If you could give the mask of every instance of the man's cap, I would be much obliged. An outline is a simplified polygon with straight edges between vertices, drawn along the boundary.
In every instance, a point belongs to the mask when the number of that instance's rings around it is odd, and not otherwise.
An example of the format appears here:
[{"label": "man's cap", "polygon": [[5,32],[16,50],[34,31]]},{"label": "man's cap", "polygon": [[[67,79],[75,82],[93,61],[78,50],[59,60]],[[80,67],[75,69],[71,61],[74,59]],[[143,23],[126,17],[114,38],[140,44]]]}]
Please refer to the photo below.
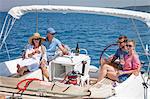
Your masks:
[{"label": "man's cap", "polygon": [[51,27],[47,29],[47,33],[49,33],[53,35],[56,34],[56,31],[52,28]]}]

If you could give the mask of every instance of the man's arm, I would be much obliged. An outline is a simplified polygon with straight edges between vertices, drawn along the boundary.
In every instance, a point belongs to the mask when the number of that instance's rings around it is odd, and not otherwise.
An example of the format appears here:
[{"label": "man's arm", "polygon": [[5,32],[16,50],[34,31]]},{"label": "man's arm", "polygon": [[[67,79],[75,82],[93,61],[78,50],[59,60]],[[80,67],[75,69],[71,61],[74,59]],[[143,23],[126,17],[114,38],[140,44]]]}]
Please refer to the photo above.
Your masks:
[{"label": "man's arm", "polygon": [[68,54],[68,50],[64,47],[66,46],[60,45],[59,44],[59,49],[62,51],[63,55],[67,55]]},{"label": "man's arm", "polygon": [[112,63],[118,58],[120,53],[119,49],[117,49],[117,52],[116,50],[115,54],[112,59],[111,62]]},{"label": "man's arm", "polygon": [[118,58],[114,55],[111,61],[112,64],[113,62]]}]

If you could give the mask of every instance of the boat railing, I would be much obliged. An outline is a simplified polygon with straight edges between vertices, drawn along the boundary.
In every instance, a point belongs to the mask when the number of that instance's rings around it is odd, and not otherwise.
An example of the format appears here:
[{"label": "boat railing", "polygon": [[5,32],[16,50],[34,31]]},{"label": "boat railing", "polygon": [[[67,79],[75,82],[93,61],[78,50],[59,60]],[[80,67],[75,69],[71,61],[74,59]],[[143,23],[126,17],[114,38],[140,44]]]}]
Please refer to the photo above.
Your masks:
[{"label": "boat railing", "polygon": [[[87,49],[81,48],[80,49],[80,53],[84,53],[84,54],[88,55],[88,53]],[[71,53],[75,53],[75,48],[71,48]]]},{"label": "boat railing", "polygon": [[150,53],[146,53],[136,52],[140,55],[146,55],[150,56]]},{"label": "boat railing", "polygon": [[[21,51],[21,49],[16,47],[17,48],[8,49],[10,50],[6,49],[5,51],[0,51],[0,56],[5,55],[3,54],[7,54],[7,59],[6,56],[4,60],[9,59],[7,60],[11,60],[11,53],[16,52],[18,50],[20,50],[20,52],[24,52],[22,51],[24,50]],[[23,53],[21,53],[17,56],[15,57],[20,58],[22,54]]]}]

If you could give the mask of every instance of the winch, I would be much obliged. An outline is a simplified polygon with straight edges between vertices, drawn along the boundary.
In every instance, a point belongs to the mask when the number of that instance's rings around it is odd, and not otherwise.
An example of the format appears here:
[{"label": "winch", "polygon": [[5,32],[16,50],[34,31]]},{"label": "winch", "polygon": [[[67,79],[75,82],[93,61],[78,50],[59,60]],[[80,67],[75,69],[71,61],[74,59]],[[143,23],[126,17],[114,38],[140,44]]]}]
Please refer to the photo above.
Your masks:
[{"label": "winch", "polygon": [[64,82],[66,84],[70,84],[77,85],[78,83],[78,79],[77,81],[78,76],[78,72],[77,72],[73,70],[74,71],[71,71],[67,74],[62,82]]}]

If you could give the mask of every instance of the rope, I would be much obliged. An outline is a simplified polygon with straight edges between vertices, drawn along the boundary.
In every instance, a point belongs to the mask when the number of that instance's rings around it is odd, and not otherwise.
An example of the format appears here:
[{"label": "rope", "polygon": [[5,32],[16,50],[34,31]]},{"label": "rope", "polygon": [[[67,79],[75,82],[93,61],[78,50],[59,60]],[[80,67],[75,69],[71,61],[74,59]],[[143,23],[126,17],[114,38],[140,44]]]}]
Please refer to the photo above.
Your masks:
[{"label": "rope", "polygon": [[[22,91],[21,95],[24,91],[26,91],[27,88],[31,82],[37,80],[38,81],[42,81],[40,79],[34,78],[27,78],[29,79],[25,79],[21,81],[17,84],[17,89],[20,90],[16,93],[18,93]],[[25,84],[25,85],[22,89],[20,86],[23,82],[27,81]]]},{"label": "rope", "polygon": [[[62,81],[60,81],[60,83],[71,84],[76,85],[77,83],[77,79],[78,75],[74,70],[71,71],[67,73]],[[70,72],[72,74],[77,74],[77,75],[71,75],[71,79],[69,76]],[[76,77],[72,79],[72,76]],[[65,83],[65,81],[66,81],[66,82]]]},{"label": "rope", "polygon": [[63,92],[67,91],[71,86],[68,86],[67,88],[62,91]]},{"label": "rope", "polygon": [[67,78],[69,73],[73,72],[71,71],[67,73],[62,81],[59,82],[63,83],[64,83],[64,82]]}]

